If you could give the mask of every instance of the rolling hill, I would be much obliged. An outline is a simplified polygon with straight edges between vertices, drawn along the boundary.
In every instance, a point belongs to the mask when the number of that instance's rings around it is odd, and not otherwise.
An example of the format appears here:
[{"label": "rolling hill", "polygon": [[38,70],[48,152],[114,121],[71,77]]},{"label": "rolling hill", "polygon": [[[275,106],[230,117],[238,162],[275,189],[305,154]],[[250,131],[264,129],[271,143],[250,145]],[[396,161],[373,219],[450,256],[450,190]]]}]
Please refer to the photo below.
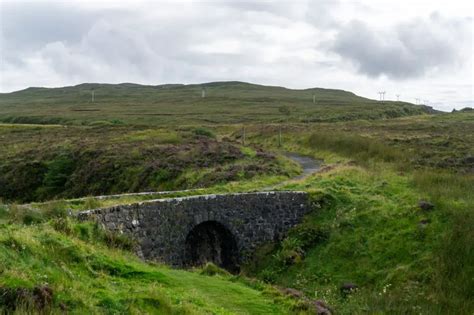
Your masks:
[{"label": "rolling hill", "polygon": [[[94,124],[119,124],[154,125],[237,123],[274,122],[288,121],[297,122],[321,122],[344,121],[362,119],[380,119],[414,115],[435,112],[430,107],[414,105],[410,103],[389,101],[381,102],[361,97],[347,91],[317,88],[298,90],[281,87],[259,85],[233,81],[186,85],[180,84],[169,84],[153,86],[129,83],[115,84],[104,84],[86,83],[74,86],[57,88],[29,88],[16,92],[0,94],[0,122],[15,123],[49,123],[89,125]],[[205,97],[201,97],[204,89]]]}]

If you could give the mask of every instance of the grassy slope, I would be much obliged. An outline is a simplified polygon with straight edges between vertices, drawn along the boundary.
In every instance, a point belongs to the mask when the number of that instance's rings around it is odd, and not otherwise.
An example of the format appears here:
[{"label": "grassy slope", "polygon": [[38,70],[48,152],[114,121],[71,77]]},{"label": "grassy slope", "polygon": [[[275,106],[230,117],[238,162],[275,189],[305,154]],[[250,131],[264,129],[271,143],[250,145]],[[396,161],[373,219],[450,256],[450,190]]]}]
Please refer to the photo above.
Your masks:
[{"label": "grassy slope", "polygon": [[[474,176],[471,167],[465,163],[448,164],[452,171],[430,167],[440,165],[446,150],[444,139],[449,137],[449,146],[459,148],[453,155],[465,158],[472,155],[473,139],[470,135],[462,136],[468,128],[473,128],[472,113],[434,118],[422,121],[418,119],[393,121],[382,129],[378,123],[345,125],[341,129],[334,125],[328,136],[322,133],[298,130],[299,142],[287,137],[287,148],[315,156],[324,157],[326,161],[334,163],[332,170],[281,189],[299,189],[314,190],[325,197],[326,203],[320,211],[308,217],[306,222],[281,243],[261,250],[255,265],[249,267],[250,273],[272,282],[302,290],[312,297],[324,298],[343,314],[364,313],[471,314],[474,310],[474,234],[472,228],[474,221]],[[345,282],[355,282],[361,289],[350,298],[340,297],[339,286]],[[316,239],[309,243],[305,231],[323,231],[329,235],[327,239]],[[434,203],[436,209],[424,212],[418,208],[418,200],[428,200]],[[262,134],[256,133],[254,141],[268,142],[267,129]],[[430,156],[416,149],[421,145],[430,148]],[[398,139],[396,146],[392,142],[394,137]]]},{"label": "grassy slope", "polygon": [[[472,138],[464,133],[472,127],[472,113],[415,118],[393,121],[307,126],[293,126],[284,131],[284,148],[324,158],[327,163],[334,165],[324,173],[281,188],[304,189],[317,192],[326,202],[321,210],[308,217],[306,222],[279,245],[263,253],[261,261],[250,270],[255,275],[276,283],[301,289],[311,298],[324,298],[341,313],[346,314],[374,312],[432,314],[440,313],[471,314],[473,310],[474,274],[473,236],[474,215],[471,208],[474,203],[473,178],[469,171],[465,158],[472,154]],[[248,130],[248,142],[259,143],[274,149],[276,144],[275,126],[257,126]],[[360,291],[348,298],[344,298],[339,294],[338,287],[342,281],[354,281],[360,286]],[[430,168],[442,166],[450,149],[456,151],[457,162],[449,165],[450,171]],[[435,204],[435,211],[421,212],[416,205],[419,199],[427,199]],[[231,298],[218,294],[219,303],[230,304]],[[426,157],[419,146],[427,147],[432,154]],[[186,294],[195,286],[185,280]],[[112,294],[114,290],[107,281],[105,293]],[[305,230],[321,238],[306,238]],[[178,289],[171,289],[170,296],[182,294]],[[200,307],[201,302],[197,300],[187,307]],[[225,133],[234,132],[237,128],[224,127]],[[119,294],[111,299],[119,304],[121,298]],[[442,140],[449,136],[448,149]],[[131,286],[143,286],[141,280]],[[138,302],[138,310],[147,308]],[[36,271],[35,267],[29,266],[24,269]],[[420,220],[429,220],[428,224],[421,224]],[[246,187],[236,185],[236,191]],[[324,126],[328,133],[320,132]],[[134,283],[128,279],[123,283]]]},{"label": "grassy slope", "polygon": [[[122,313],[141,314],[145,313],[164,314],[198,314],[210,312],[216,314],[287,314],[292,303],[267,286],[261,285],[250,287],[237,278],[225,275],[212,277],[193,272],[173,270],[163,266],[147,264],[127,252],[116,249],[112,249],[100,244],[94,234],[96,229],[90,224],[69,224],[69,231],[63,221],[58,224],[53,222],[26,227],[17,225],[1,226],[0,241],[0,309],[8,310],[9,305],[17,303],[26,313],[39,308],[29,304],[28,295],[21,296],[9,293],[16,289],[31,289],[38,286],[47,286],[53,291],[53,300],[50,306],[55,313],[64,308],[74,314],[95,313]],[[58,232],[52,226],[60,228]]]},{"label": "grassy slope", "polygon": [[[315,189],[326,196],[327,203],[319,212],[309,216],[303,225],[311,229],[328,231],[328,239],[300,245],[302,236],[296,232],[273,250],[271,255],[265,252],[252,273],[270,282],[302,290],[312,297],[324,299],[342,313],[389,312],[402,313],[420,311],[425,314],[437,310],[433,295],[433,287],[429,287],[434,267],[433,247],[437,240],[439,234],[446,225],[438,222],[438,214],[424,213],[417,208],[417,203],[423,195],[412,189],[408,178],[399,176],[394,173],[380,170],[373,172],[354,166],[341,166],[326,174],[315,176],[305,183],[284,187],[295,189]],[[352,299],[343,299],[339,292],[339,285],[348,282],[356,283],[361,289]],[[430,223],[426,227],[419,224],[422,219],[429,219]],[[302,258],[287,260],[296,253]],[[378,293],[385,295],[382,299]]]},{"label": "grassy slope", "polygon": [[[408,103],[388,101],[384,104],[358,96],[346,91],[315,88],[303,90],[293,90],[280,87],[264,86],[240,82],[216,82],[199,85],[181,85],[147,86],[132,84],[82,84],[77,86],[51,89],[41,88],[32,88],[8,94],[0,94],[0,121],[22,123],[107,124],[141,124],[159,126],[165,125],[266,122],[287,120],[296,121],[327,121],[386,118],[425,113],[430,109]],[[280,111],[281,107],[286,107],[291,111],[289,116]],[[201,98],[201,88],[206,88],[206,98]],[[95,103],[91,102],[91,89],[95,91]],[[316,104],[313,104],[313,94],[316,95]]]}]

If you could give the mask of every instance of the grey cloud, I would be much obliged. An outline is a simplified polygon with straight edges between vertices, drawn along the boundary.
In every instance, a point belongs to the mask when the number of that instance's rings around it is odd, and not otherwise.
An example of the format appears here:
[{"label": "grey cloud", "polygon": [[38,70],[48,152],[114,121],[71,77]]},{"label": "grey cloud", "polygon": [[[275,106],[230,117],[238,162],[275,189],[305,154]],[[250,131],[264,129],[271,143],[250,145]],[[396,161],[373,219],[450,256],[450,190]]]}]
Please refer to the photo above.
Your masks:
[{"label": "grey cloud", "polygon": [[96,12],[87,12],[67,3],[39,3],[6,2],[1,4],[2,32],[5,39],[11,48],[22,49],[26,49],[30,48],[35,49],[49,42],[64,40],[68,40],[72,41],[80,39],[83,34],[92,24],[96,18]]},{"label": "grey cloud", "polygon": [[24,66],[25,60],[33,54],[41,50],[52,43],[62,43],[69,46],[74,45],[81,41],[88,32],[103,15],[118,20],[125,15],[125,12],[116,10],[87,10],[72,2],[56,2],[58,1],[46,2],[41,1],[35,2],[19,2],[6,1],[0,2],[1,26],[0,30],[1,46],[1,56],[4,62],[21,67]]},{"label": "grey cloud", "polygon": [[1,10],[0,50],[2,62],[0,66],[0,91],[10,91],[31,86],[49,86],[68,85],[86,82],[133,82],[151,84],[174,82],[187,83],[220,80],[238,80],[297,87],[320,86],[351,89],[371,81],[360,76],[344,60],[352,62],[360,72],[369,77],[387,76],[391,78],[417,77],[434,70],[454,64],[461,59],[463,51],[471,52],[470,45],[468,50],[461,46],[467,35],[466,26],[473,22],[446,19],[438,15],[398,25],[382,32],[373,31],[373,26],[362,22],[342,23],[341,19],[348,17],[346,12],[339,14],[339,9],[354,8],[365,14],[370,8],[359,8],[353,3],[347,8],[347,1],[311,0],[279,1],[241,1],[237,0],[182,2],[161,1],[121,2],[112,9],[105,3],[97,4],[59,0],[16,1],[0,0]]},{"label": "grey cloud", "polygon": [[[164,82],[171,80],[206,80],[220,76],[235,76],[241,73],[248,74],[247,68],[266,64],[263,60],[271,47],[276,44],[275,35],[267,36],[267,31],[279,28],[283,30],[300,18],[305,11],[305,2],[254,2],[226,1],[217,3],[203,2],[191,5],[148,2],[137,10],[126,11],[98,9],[88,9],[73,2],[39,1],[38,3],[26,2],[2,2],[2,22],[4,26],[1,34],[4,39],[2,47],[3,68],[13,72],[30,72],[40,66],[47,69],[50,77],[63,78],[65,82],[126,80]],[[196,49],[196,47],[210,45],[222,39],[239,43],[240,48],[236,52],[222,53]],[[158,13],[170,10],[170,15]]]},{"label": "grey cloud", "polygon": [[395,26],[392,30],[377,32],[361,21],[353,21],[339,31],[331,48],[336,53],[356,66],[359,72],[372,77],[377,77],[383,75],[396,79],[419,77],[430,71],[434,71],[455,65],[462,64],[467,56],[463,55],[470,38],[472,39],[472,32],[469,28],[470,24],[465,20],[453,20],[445,19],[437,14],[432,14],[428,20],[419,19]]},{"label": "grey cloud", "polygon": [[334,0],[330,1],[326,0],[318,0],[316,1],[311,1],[307,8],[306,19],[310,24],[314,25],[319,28],[340,28],[340,23],[337,17],[338,8],[339,8],[341,4],[339,0]]}]

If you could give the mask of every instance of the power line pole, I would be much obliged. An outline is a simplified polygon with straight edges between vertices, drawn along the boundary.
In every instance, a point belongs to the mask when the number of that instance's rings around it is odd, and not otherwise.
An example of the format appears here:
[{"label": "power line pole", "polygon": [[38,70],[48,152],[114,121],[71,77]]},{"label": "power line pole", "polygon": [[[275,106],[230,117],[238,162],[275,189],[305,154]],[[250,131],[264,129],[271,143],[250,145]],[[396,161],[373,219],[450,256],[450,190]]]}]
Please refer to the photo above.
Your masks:
[{"label": "power line pole", "polygon": [[282,143],[282,129],[280,124],[279,129],[279,133],[278,142],[278,146],[281,147]]},{"label": "power line pole", "polygon": [[381,101],[384,101],[385,95],[386,92],[384,91],[380,91],[378,92],[379,96],[379,100]]},{"label": "power line pole", "polygon": [[205,98],[206,94],[205,88],[202,88],[201,95],[202,98]]}]

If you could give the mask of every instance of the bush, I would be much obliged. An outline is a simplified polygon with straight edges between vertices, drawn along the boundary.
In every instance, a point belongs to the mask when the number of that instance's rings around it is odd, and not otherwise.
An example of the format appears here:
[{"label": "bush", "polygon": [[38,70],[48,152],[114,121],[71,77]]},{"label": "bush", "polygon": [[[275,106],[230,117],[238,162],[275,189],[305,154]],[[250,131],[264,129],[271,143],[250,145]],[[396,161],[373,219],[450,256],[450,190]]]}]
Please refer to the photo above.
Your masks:
[{"label": "bush", "polygon": [[7,206],[0,203],[0,222],[3,219],[7,219],[9,215],[9,211]]},{"label": "bush", "polygon": [[29,205],[23,205],[21,206],[13,204],[8,206],[0,206],[0,218],[4,218],[11,223],[22,224],[28,225],[41,223],[51,219],[61,218],[65,218],[68,214],[68,210],[66,207],[67,204],[63,201],[56,201],[45,204],[42,209],[36,209]]},{"label": "bush", "polygon": [[216,138],[215,134],[210,130],[205,128],[195,128],[193,131],[194,134],[198,136],[201,136],[211,138]]},{"label": "bush", "polygon": [[43,214],[39,210],[26,206],[22,206],[13,205],[9,206],[8,217],[10,222],[13,223],[29,225],[37,223],[43,222],[44,218]]},{"label": "bush", "polygon": [[72,223],[70,218],[68,217],[60,217],[54,219],[50,221],[51,226],[57,231],[66,235],[70,235],[72,234],[74,230],[73,223]]},{"label": "bush", "polygon": [[44,220],[45,219],[64,218],[67,217],[69,209],[68,210],[68,205],[65,201],[61,200],[59,201],[54,201],[46,203],[44,205],[41,210],[42,214],[44,216]]},{"label": "bush", "polygon": [[53,160],[48,163],[47,167],[47,171],[44,176],[43,185],[38,193],[40,196],[42,198],[56,195],[63,191],[66,183],[73,172],[75,168],[75,164],[73,159],[70,153],[66,152],[59,155]]},{"label": "bush", "polygon": [[304,254],[305,254],[300,240],[296,238],[292,237],[288,237],[282,241],[280,250],[275,254],[275,257],[278,262],[286,266],[299,263],[303,260]]},{"label": "bush", "polygon": [[326,241],[329,237],[329,231],[323,227],[317,226],[302,225],[298,225],[289,232],[289,236],[297,240],[299,245],[301,249],[305,250],[321,242]]},{"label": "bush", "polygon": [[260,278],[261,276],[262,280],[268,283],[275,283],[279,272],[273,268],[265,268],[260,274]]},{"label": "bush", "polygon": [[126,235],[113,232],[105,230],[103,230],[103,239],[105,243],[108,247],[116,248],[126,250],[132,250],[136,247],[136,242]]}]

